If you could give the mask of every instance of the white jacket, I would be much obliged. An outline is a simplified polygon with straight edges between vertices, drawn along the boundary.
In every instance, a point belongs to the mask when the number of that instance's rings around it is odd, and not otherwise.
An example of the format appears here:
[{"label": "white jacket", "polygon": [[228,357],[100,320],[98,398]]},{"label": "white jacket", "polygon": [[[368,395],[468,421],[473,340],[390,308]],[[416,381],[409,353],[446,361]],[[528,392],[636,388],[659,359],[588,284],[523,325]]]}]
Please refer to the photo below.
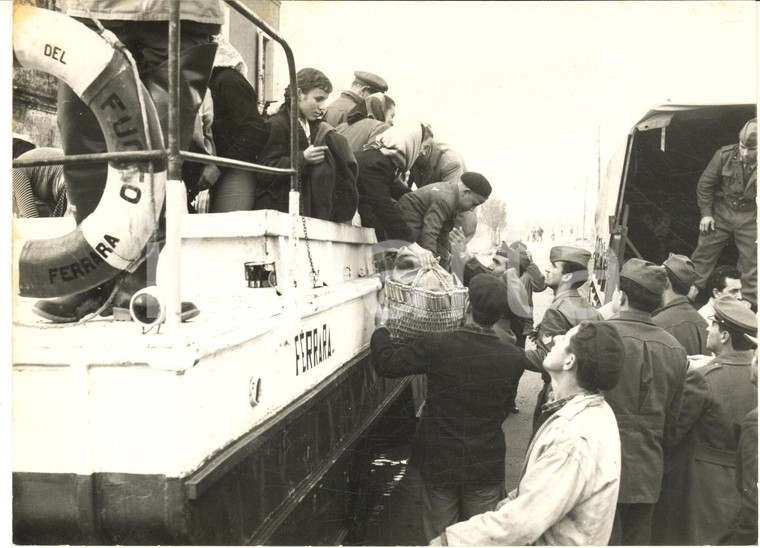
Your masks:
[{"label": "white jacket", "polygon": [[453,545],[607,545],[612,529],[618,494],[621,464],[621,449],[617,423],[613,412],[601,395],[581,395],[574,397],[543,424],[536,434],[528,450],[518,488],[501,501],[496,509],[448,527],[440,539],[442,543]]}]

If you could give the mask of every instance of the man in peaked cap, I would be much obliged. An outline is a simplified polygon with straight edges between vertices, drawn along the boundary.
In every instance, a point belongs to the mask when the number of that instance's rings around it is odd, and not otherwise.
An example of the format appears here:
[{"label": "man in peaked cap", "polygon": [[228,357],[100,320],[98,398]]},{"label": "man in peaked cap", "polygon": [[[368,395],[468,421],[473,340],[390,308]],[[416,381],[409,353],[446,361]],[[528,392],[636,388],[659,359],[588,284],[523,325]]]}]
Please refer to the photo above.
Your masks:
[{"label": "man in peaked cap", "polygon": [[671,253],[667,260],[663,263],[667,276],[667,283],[663,295],[663,306],[655,311],[652,316],[655,323],[676,338],[682,345],[688,355],[706,355],[707,322],[692,305],[687,297],[688,291],[698,276],[693,263],[687,256]]},{"label": "man in peaked cap", "polygon": [[356,106],[364,102],[366,98],[374,93],[385,92],[389,89],[388,85],[384,79],[372,73],[363,71],[354,71],[355,78],[349,90],[344,90],[339,97],[327,106],[324,120],[334,127],[343,122],[346,122],[348,113],[352,111]]},{"label": "man in peaked cap", "polygon": [[545,284],[554,291],[554,299],[545,312],[537,331],[536,347],[526,351],[530,364],[529,369],[541,373],[544,381],[544,385],[538,396],[534,414],[534,434],[538,426],[538,422],[544,404],[548,399],[551,379],[542,366],[544,358],[552,349],[555,337],[563,335],[573,327],[585,320],[598,320],[602,317],[577,291],[588,279],[588,265],[592,254],[583,248],[571,246],[553,246],[550,251],[550,268],[546,271]]},{"label": "man in peaked cap", "polygon": [[669,442],[679,412],[687,366],[686,352],[677,340],[654,322],[651,315],[660,305],[668,279],[665,267],[635,258],[626,262],[620,272],[620,313],[609,322],[618,330],[625,346],[625,357],[619,384],[604,395],[617,417],[622,448],[621,482],[617,508],[610,545],[650,545],[653,508],[659,497],[664,468],[663,441]]},{"label": "man in peaked cap", "polygon": [[757,184],[757,119],[751,119],[740,131],[738,143],[718,149],[699,180],[697,187],[697,201],[701,213],[699,241],[691,257],[698,275],[691,293],[692,298],[703,289],[721,251],[732,237],[739,252],[738,267],[742,274],[742,291],[744,298],[751,302],[755,309],[757,302],[757,208],[756,204]]},{"label": "man in peaked cap", "polygon": [[451,249],[449,235],[454,226],[454,221],[458,212],[472,211],[487,200],[492,190],[489,182],[481,173],[465,172],[458,181],[435,183],[405,194],[399,199],[398,206],[402,216],[410,228],[414,241],[440,258],[440,264],[445,268],[449,269]]},{"label": "man in peaked cap", "polygon": [[717,355],[712,361],[702,367],[690,368],[686,377],[686,386],[673,440],[680,442],[686,457],[679,467],[680,477],[664,488],[661,505],[663,511],[658,517],[657,530],[662,532],[660,539],[664,544],[703,545],[716,543],[728,532],[731,521],[740,508],[740,495],[734,483],[737,444],[734,429],[750,411],[757,407],[757,387],[751,381],[754,343],[744,336],[757,337],[757,317],[748,307],[732,297],[722,297],[714,303],[715,312],[708,330],[708,349]]},{"label": "man in peaked cap", "polygon": [[511,344],[500,341],[493,329],[507,303],[506,287],[500,279],[489,274],[481,274],[474,277],[469,284],[470,305],[466,314],[466,325],[453,332],[427,334],[406,346],[398,347],[393,344],[390,331],[384,327],[384,315],[382,309],[371,342],[372,365],[380,376],[394,377],[422,374],[428,375],[428,396],[413,443],[410,464],[418,469],[423,480],[421,491],[423,529],[428,541],[440,535],[447,526],[493,509],[501,497],[504,476],[505,440],[501,426],[506,417],[506,405],[508,389],[516,372],[524,368],[526,359],[524,351]]}]

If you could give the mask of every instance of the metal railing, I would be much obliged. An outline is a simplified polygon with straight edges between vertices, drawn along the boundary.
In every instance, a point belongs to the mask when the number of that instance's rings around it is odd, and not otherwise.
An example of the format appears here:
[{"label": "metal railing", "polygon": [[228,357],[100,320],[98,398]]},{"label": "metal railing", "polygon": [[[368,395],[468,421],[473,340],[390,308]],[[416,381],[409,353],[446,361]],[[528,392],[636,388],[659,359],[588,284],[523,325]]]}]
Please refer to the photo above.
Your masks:
[{"label": "metal railing", "polygon": [[290,175],[290,211],[291,219],[290,246],[290,258],[282,288],[287,306],[294,306],[295,275],[293,271],[297,247],[296,218],[299,214],[298,185],[298,126],[297,83],[294,56],[292,50],[285,40],[256,14],[239,0],[222,0],[283,47],[288,66],[290,99],[290,156],[291,168],[277,168],[211,155],[193,153],[181,149],[179,141],[179,82],[180,0],[170,0],[170,16],[168,30],[168,76],[169,80],[168,123],[165,148],[144,151],[110,152],[66,156],[59,159],[15,160],[11,163],[13,168],[53,165],[69,165],[111,161],[127,161],[142,162],[164,158],[168,159],[168,168],[166,194],[166,243],[162,255],[164,260],[168,259],[169,269],[173,274],[171,287],[164,288],[167,308],[166,322],[167,330],[176,332],[181,321],[180,275],[181,237],[180,230],[181,218],[186,206],[186,188],[180,177],[183,161],[210,163],[225,167],[274,174]]}]

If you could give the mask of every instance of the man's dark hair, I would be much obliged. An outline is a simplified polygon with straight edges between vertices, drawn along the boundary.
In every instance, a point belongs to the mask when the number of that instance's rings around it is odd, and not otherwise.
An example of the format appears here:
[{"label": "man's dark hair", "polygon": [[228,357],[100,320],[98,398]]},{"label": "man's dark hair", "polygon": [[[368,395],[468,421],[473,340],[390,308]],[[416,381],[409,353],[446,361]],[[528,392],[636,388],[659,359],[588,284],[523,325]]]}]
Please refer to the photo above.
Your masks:
[{"label": "man's dark hair", "polygon": [[742,332],[729,327],[720,321],[716,321],[720,332],[725,332],[729,333],[733,350],[738,351],[743,351],[755,349],[755,345],[744,337]]},{"label": "man's dark hair", "polygon": [[628,304],[633,308],[650,314],[660,307],[662,302],[662,296],[653,293],[647,290],[635,282],[621,276],[620,281],[620,290],[626,294]]},{"label": "man's dark hair", "polygon": [[313,68],[303,68],[297,72],[297,87],[305,94],[313,89],[317,88],[322,90],[329,94],[333,92],[333,87],[327,76],[322,72]]},{"label": "man's dark hair", "polygon": [[607,323],[602,322],[582,321],[577,332],[570,340],[567,351],[576,356],[577,380],[578,384],[586,390],[593,392],[610,390],[615,387],[619,380],[624,352],[623,343],[615,328]]},{"label": "man's dark hair", "polygon": [[726,278],[737,279],[741,279],[741,273],[737,268],[731,265],[722,265],[713,270],[707,282],[707,289],[712,297],[712,290],[716,288],[719,292],[724,290],[727,284]]},{"label": "man's dark hair", "polygon": [[672,290],[679,295],[685,296],[689,293],[690,286],[685,283],[679,278],[675,274],[671,269],[665,266],[667,277],[670,282]]},{"label": "man's dark hair", "polygon": [[560,265],[563,276],[565,274],[573,274],[571,288],[573,289],[577,289],[583,285],[589,278],[589,274],[587,268],[574,262],[562,261],[557,261]]},{"label": "man's dark hair", "polygon": [[474,307],[471,306],[471,311],[474,322],[484,327],[491,327],[499,320],[499,316],[496,316],[489,314],[484,313]]}]

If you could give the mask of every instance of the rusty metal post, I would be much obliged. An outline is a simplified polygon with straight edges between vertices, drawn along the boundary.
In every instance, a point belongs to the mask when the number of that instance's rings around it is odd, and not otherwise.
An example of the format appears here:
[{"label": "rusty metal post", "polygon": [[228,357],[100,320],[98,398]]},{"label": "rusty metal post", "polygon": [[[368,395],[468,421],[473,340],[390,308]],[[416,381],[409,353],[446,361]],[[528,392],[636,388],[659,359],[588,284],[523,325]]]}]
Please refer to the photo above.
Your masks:
[{"label": "rusty metal post", "polygon": [[168,144],[168,174],[166,186],[166,243],[162,253],[162,259],[166,264],[162,265],[166,275],[160,288],[166,302],[166,329],[171,334],[178,333],[181,320],[181,220],[186,199],[186,190],[181,178],[182,159],[180,155],[180,144],[179,87],[180,83],[179,66],[180,36],[180,0],[170,0],[170,13],[168,35],[168,65],[169,93],[167,138]]}]

